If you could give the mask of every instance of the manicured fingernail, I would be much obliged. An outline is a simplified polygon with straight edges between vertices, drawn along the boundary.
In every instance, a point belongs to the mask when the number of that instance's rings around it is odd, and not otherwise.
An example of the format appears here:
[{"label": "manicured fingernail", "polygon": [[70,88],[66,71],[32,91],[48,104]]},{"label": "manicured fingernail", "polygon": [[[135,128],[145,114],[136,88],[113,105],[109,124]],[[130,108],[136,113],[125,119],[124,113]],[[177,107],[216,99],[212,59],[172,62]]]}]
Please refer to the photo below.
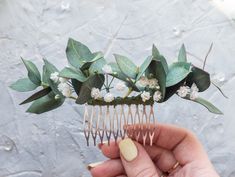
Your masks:
[{"label": "manicured fingernail", "polygon": [[87,167],[88,170],[90,170],[103,163],[103,160],[102,162],[98,162],[89,164]]},{"label": "manicured fingernail", "polygon": [[134,143],[130,138],[127,138],[125,139],[121,141],[120,141],[119,145],[120,151],[122,155],[125,159],[126,161],[130,161],[134,160],[137,156],[138,153],[137,148]]}]

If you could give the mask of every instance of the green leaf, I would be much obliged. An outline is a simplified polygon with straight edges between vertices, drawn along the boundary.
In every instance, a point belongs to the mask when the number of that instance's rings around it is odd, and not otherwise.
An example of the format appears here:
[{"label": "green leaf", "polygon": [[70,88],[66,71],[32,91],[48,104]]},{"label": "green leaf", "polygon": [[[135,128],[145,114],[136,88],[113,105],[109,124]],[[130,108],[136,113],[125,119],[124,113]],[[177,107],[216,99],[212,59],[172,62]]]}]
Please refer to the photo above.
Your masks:
[{"label": "green leaf", "polygon": [[20,105],[28,103],[38,99],[50,93],[51,92],[51,88],[50,87],[46,87],[48,88],[45,88],[34,94],[27,99],[25,100],[21,103],[20,104]]},{"label": "green leaf", "polygon": [[46,72],[46,66],[44,64],[43,66],[42,79],[43,84],[44,83],[47,83]]},{"label": "green leaf", "polygon": [[30,107],[28,108],[27,112],[31,113],[40,114],[45,112],[50,111],[57,108],[63,104],[64,100],[64,98],[55,99],[55,94],[52,92],[50,93],[45,96],[38,99],[34,101]]},{"label": "green leaf", "polygon": [[193,100],[191,100],[189,99],[191,98],[187,97],[183,99],[187,99],[191,101],[198,103],[204,106],[205,107],[211,112],[215,114],[223,114],[220,110],[211,103],[204,99],[199,97]]},{"label": "green leaf", "polygon": [[91,66],[89,68],[89,74],[92,75],[96,73],[102,74],[103,73],[102,69],[105,64],[107,64],[106,60],[103,58],[100,59],[91,64]]},{"label": "green leaf", "polygon": [[82,84],[83,83],[75,79],[71,79],[72,85],[77,95],[79,95]]},{"label": "green leaf", "polygon": [[202,92],[209,88],[210,84],[211,84],[210,77],[209,73],[208,73],[205,71],[201,69],[194,66],[192,67],[192,71],[187,78],[187,83],[186,83],[190,88],[193,83],[195,83],[196,84],[199,90],[199,92]]},{"label": "green leaf", "polygon": [[78,69],[68,68],[70,67],[65,67],[61,72],[60,70],[59,76],[62,77],[68,78],[71,79],[75,79],[79,81],[83,82],[87,79],[86,78],[82,72]]},{"label": "green leaf", "polygon": [[82,85],[80,89],[80,91],[78,97],[76,101],[77,104],[82,104],[86,103],[90,98],[91,100],[91,90],[93,87],[101,89],[102,85],[103,87],[104,81],[104,75],[102,74],[97,74],[90,76]]},{"label": "green leaf", "polygon": [[178,61],[181,62],[187,62],[186,50],[184,44],[183,44],[180,49],[178,57]]},{"label": "green leaf", "polygon": [[166,87],[166,73],[164,72],[164,68],[161,62],[156,60],[152,60],[152,61],[146,71],[146,76],[149,77],[151,75],[153,75],[153,78],[156,78],[158,81],[160,88],[160,90],[162,94],[162,99],[159,101],[162,102],[164,100]]},{"label": "green leaf", "polygon": [[149,66],[152,60],[152,56],[151,56],[147,57],[147,58],[142,64],[139,68],[139,72],[136,78],[136,80],[139,80],[142,75],[143,75],[145,71]]},{"label": "green leaf", "polygon": [[81,43],[82,42],[75,41],[75,40],[70,38],[67,45],[66,52],[67,58],[69,63],[76,68],[80,68],[84,63],[84,61],[89,61],[93,59],[94,57],[94,56],[88,48],[88,47]]},{"label": "green leaf", "polygon": [[120,70],[128,77],[134,79],[136,79],[137,74],[138,70],[137,66],[129,59],[126,57],[121,55],[115,54],[114,54],[117,64],[118,65]]},{"label": "green leaf", "polygon": [[164,101],[166,101],[174,95],[180,87],[180,86],[184,85],[185,79],[182,80],[182,81],[172,86],[168,87],[166,87],[165,98],[164,96]]},{"label": "green leaf", "polygon": [[129,81],[127,76],[122,72],[116,63],[112,62],[107,65],[110,65],[114,74],[110,74],[113,76],[117,78],[126,82]]},{"label": "green leaf", "polygon": [[166,60],[164,56],[160,55],[160,54],[158,50],[155,45],[153,45],[152,52],[153,59],[160,61],[162,63],[164,70],[167,75],[168,72],[168,65]]},{"label": "green leaf", "polygon": [[169,87],[174,85],[178,83],[187,77],[191,71],[190,68],[191,64],[190,63],[180,62],[176,62],[178,63],[173,63],[169,68],[169,69],[166,80],[166,87]]},{"label": "green leaf", "polygon": [[22,78],[24,79],[20,79],[16,81],[16,82],[11,85],[10,86],[11,89],[21,92],[25,92],[35,90],[38,86],[31,82],[32,81],[27,78]]},{"label": "green leaf", "polygon": [[31,81],[36,85],[40,86],[41,84],[41,76],[39,71],[34,63],[28,60],[24,60],[26,59],[21,58],[28,72],[28,76]]},{"label": "green leaf", "polygon": [[61,99],[62,98],[64,97],[60,91],[58,89],[58,83],[53,83],[55,82],[51,80],[50,77],[52,73],[57,72],[58,72],[58,69],[51,63],[45,59],[44,58],[45,68],[45,78],[47,82],[51,88],[53,92],[57,95],[57,94],[60,95]]},{"label": "green leaf", "polygon": [[83,71],[83,70],[90,69],[88,68],[92,65],[91,64],[98,60],[102,59],[103,57],[103,53],[101,52],[96,52],[98,53],[94,53],[94,58],[92,60],[88,61],[83,61],[84,64],[82,65],[80,69]]},{"label": "green leaf", "polygon": [[159,51],[155,45],[153,43],[152,49],[152,53],[153,57],[158,57],[160,55]]}]

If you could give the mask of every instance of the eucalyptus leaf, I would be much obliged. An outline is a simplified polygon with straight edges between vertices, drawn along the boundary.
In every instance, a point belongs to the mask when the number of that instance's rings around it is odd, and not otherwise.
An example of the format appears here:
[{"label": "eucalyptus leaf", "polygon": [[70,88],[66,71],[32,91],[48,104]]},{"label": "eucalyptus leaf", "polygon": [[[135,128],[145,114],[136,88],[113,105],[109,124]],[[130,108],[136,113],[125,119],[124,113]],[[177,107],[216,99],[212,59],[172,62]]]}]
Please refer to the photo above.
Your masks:
[{"label": "eucalyptus leaf", "polygon": [[25,92],[35,90],[38,86],[39,85],[35,85],[31,80],[27,78],[22,78],[24,79],[20,79],[18,80],[14,83],[10,85],[10,88],[17,91],[21,92]]},{"label": "eucalyptus leaf", "polygon": [[165,98],[164,96],[164,101],[166,101],[174,95],[180,87],[180,86],[184,85],[184,83],[186,79],[183,79],[182,81],[172,86],[168,87],[166,87]]},{"label": "eucalyptus leaf", "polygon": [[136,80],[139,80],[142,75],[143,75],[145,71],[149,66],[152,60],[152,56],[151,56],[147,57],[147,58],[142,64],[139,68],[139,70],[138,74],[136,78]]},{"label": "eucalyptus leaf", "polygon": [[38,69],[34,63],[28,60],[26,60],[22,58],[21,58],[28,72],[28,76],[31,81],[36,85],[40,86],[41,84],[41,77],[40,73]]},{"label": "eucalyptus leaf", "polygon": [[218,114],[223,114],[222,111],[221,111],[211,103],[208,101],[204,99],[199,97],[193,100],[190,100],[190,98],[188,97],[183,98],[186,99],[187,99],[191,101],[198,103],[202,105],[208,109],[211,113]]},{"label": "eucalyptus leaf", "polygon": [[211,84],[210,77],[209,73],[208,73],[205,71],[197,67],[193,66],[192,69],[192,71],[187,78],[187,83],[186,83],[190,88],[193,83],[195,83],[196,84],[199,90],[199,92],[202,92],[209,88],[210,84]]},{"label": "eucalyptus leaf", "polygon": [[50,111],[57,108],[63,104],[64,100],[64,98],[55,99],[55,94],[52,92],[48,94],[47,95],[40,98],[34,101],[31,105],[26,112],[32,113],[39,114],[49,111]]},{"label": "eucalyptus leaf", "polygon": [[65,67],[61,72],[60,70],[59,76],[62,77],[68,78],[71,79],[75,79],[79,81],[83,82],[87,79],[86,78],[82,72],[78,69],[68,68],[70,67]]},{"label": "eucalyptus leaf", "polygon": [[36,93],[35,93],[31,96],[25,100],[21,103],[20,104],[20,105],[28,103],[38,99],[50,93],[51,92],[51,88],[50,87],[46,87],[48,88],[45,88],[41,90]]},{"label": "eucalyptus leaf", "polygon": [[152,48],[152,53],[153,59],[160,61],[162,63],[164,70],[167,75],[168,72],[168,65],[166,60],[164,56],[160,55],[159,51],[158,50],[154,44]]},{"label": "eucalyptus leaf", "polygon": [[83,83],[75,79],[71,79],[72,85],[77,95],[79,95],[82,84]]},{"label": "eucalyptus leaf", "polygon": [[86,60],[82,62],[85,64],[82,65],[80,69],[83,70],[89,69],[89,67],[90,67],[92,63],[97,62],[95,61],[99,60],[103,58],[103,53],[101,52],[98,52],[94,53],[94,58],[92,60],[88,61],[86,61]]},{"label": "eucalyptus leaf", "polygon": [[178,63],[173,63],[169,68],[169,70],[167,74],[166,83],[166,87],[169,87],[174,85],[178,83],[187,77],[191,71],[190,66],[191,68],[191,64],[190,63],[180,62],[176,62]]},{"label": "eucalyptus leaf", "polygon": [[187,62],[187,59],[185,46],[183,43],[179,51],[178,60],[180,62]]},{"label": "eucalyptus leaf", "polygon": [[78,97],[76,101],[77,104],[82,104],[86,103],[90,98],[91,100],[91,91],[93,87],[101,89],[102,85],[103,87],[104,81],[104,75],[102,74],[96,74],[91,76],[84,82],[83,83],[79,91],[79,93]]},{"label": "eucalyptus leaf", "polygon": [[66,55],[69,63],[76,68],[80,68],[84,63],[84,61],[88,61],[92,60],[94,56],[88,48],[88,47],[83,44],[80,42],[73,40],[75,39],[70,38],[68,41],[67,47],[66,50]]},{"label": "eucalyptus leaf", "polygon": [[89,74],[92,75],[97,73],[102,74],[103,73],[102,69],[105,64],[107,64],[107,61],[103,58],[102,58],[98,60],[94,62],[93,62],[89,68]]},{"label": "eucalyptus leaf", "polygon": [[137,66],[129,59],[126,57],[121,55],[115,54],[114,54],[117,64],[118,65],[120,70],[128,77],[134,79],[136,79],[137,74],[138,70]]},{"label": "eucalyptus leaf", "polygon": [[164,70],[164,68],[161,62],[156,60],[152,60],[152,61],[146,71],[146,76],[149,77],[150,77],[152,74],[154,79],[155,77],[158,81],[160,88],[160,90],[162,94],[162,99],[158,102],[162,102],[164,100],[166,87],[166,74]]},{"label": "eucalyptus leaf", "polygon": [[57,68],[51,63],[48,60],[44,59],[45,67],[45,78],[47,82],[51,88],[53,92],[57,95],[57,94],[60,95],[61,99],[62,98],[64,97],[60,91],[58,89],[58,83],[53,83],[55,82],[50,79],[51,74],[55,72],[59,72]]}]

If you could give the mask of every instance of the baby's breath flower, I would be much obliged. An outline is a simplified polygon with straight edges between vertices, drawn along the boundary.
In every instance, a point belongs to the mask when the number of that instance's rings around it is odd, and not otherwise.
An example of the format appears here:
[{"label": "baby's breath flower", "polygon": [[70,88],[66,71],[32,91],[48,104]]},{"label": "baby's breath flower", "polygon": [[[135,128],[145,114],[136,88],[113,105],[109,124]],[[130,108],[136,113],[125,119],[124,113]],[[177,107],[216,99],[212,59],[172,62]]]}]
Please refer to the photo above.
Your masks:
[{"label": "baby's breath flower", "polygon": [[111,65],[105,64],[102,69],[102,71],[106,74],[112,74],[112,67],[110,66]]},{"label": "baby's breath flower", "polygon": [[157,89],[161,88],[160,87],[158,83],[158,80],[154,78],[153,79],[149,79],[148,82],[149,88],[154,89],[156,88]]},{"label": "baby's breath flower", "polygon": [[145,102],[150,99],[150,93],[145,91],[141,94],[142,101]]},{"label": "baby's breath flower", "polygon": [[57,72],[53,72],[55,73],[51,73],[50,78],[54,83],[57,83],[59,79],[59,73]]},{"label": "baby's breath flower", "polygon": [[67,84],[65,83],[61,83],[59,84],[58,85],[58,90],[66,97],[70,97],[72,93],[71,87]]},{"label": "baby's breath flower", "polygon": [[111,93],[109,92],[105,94],[104,99],[105,102],[112,102],[114,99],[114,95]]},{"label": "baby's breath flower", "polygon": [[122,91],[125,90],[126,86],[124,82],[119,82],[115,85],[115,89],[118,91]]},{"label": "baby's breath flower", "polygon": [[136,86],[142,88],[146,87],[149,83],[149,81],[147,77],[143,76],[141,76],[141,78],[136,82]]},{"label": "baby's breath flower", "polygon": [[65,83],[69,80],[68,79],[63,77],[59,77],[59,82],[61,83]]},{"label": "baby's breath flower", "polygon": [[93,89],[92,87],[91,93],[91,97],[95,99],[98,99],[102,97],[101,93],[99,89],[94,87]]},{"label": "baby's breath flower", "polygon": [[195,100],[198,96],[198,92],[199,90],[196,84],[194,83],[193,83],[190,90],[190,98],[191,100]]},{"label": "baby's breath flower", "polygon": [[190,88],[187,86],[182,86],[178,89],[180,90],[177,90],[178,95],[181,97],[186,97],[190,92]]},{"label": "baby's breath flower", "polygon": [[153,96],[154,101],[158,102],[159,101],[161,100],[162,96],[161,92],[159,91],[155,91],[154,95]]}]

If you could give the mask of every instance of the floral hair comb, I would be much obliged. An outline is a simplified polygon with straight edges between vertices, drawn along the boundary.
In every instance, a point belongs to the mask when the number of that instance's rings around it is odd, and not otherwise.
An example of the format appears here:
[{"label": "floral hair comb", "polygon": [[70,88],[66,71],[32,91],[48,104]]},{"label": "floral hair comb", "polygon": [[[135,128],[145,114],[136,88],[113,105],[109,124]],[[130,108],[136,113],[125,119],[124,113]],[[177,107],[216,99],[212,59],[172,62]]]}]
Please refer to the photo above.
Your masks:
[{"label": "floral hair comb", "polygon": [[[35,64],[28,60],[22,59],[25,66],[28,72],[28,77],[18,80],[9,87],[20,92],[32,91],[41,86],[41,89],[20,104],[32,103],[26,112],[40,114],[55,109],[62,105],[66,98],[74,99],[76,103],[85,105],[84,116],[84,134],[89,146],[89,139],[92,138],[95,144],[98,137],[102,143],[106,139],[110,142],[111,137],[117,141],[118,137],[124,138],[126,135],[131,136],[135,136],[135,139],[140,140],[145,144],[148,138],[151,146],[154,135],[154,130],[156,127],[156,118],[154,114],[154,103],[161,103],[166,101],[175,94],[186,100],[189,100],[200,104],[204,106],[211,112],[217,114],[223,114],[220,110],[210,103],[197,95],[208,89],[211,83],[210,76],[206,71],[193,65],[187,61],[186,53],[184,45],[179,50],[178,61],[168,66],[166,59],[159,52],[157,48],[153,45],[151,55],[147,57],[139,67],[134,64],[131,60],[124,56],[115,54],[116,62],[107,63],[101,52],[92,53],[85,45],[72,39],[69,39],[66,51],[67,58],[70,66],[65,68],[60,71],[51,63],[44,58],[43,72],[40,73]],[[130,129],[128,125],[136,125]],[[220,91],[220,88],[216,86]]]}]

